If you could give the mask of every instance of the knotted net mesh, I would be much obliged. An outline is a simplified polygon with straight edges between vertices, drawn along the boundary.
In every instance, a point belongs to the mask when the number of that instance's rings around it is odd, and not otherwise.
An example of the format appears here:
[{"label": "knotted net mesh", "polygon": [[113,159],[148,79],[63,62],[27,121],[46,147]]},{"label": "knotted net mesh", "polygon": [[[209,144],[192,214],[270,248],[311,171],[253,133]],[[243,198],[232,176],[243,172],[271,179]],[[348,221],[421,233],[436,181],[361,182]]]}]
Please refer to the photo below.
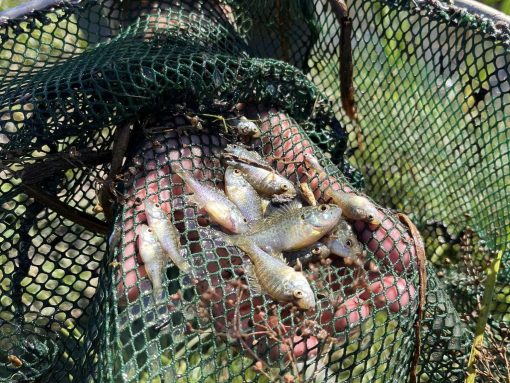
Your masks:
[{"label": "knotted net mesh", "polygon": [[[347,117],[340,102],[339,58],[342,51],[339,20],[330,1],[189,1],[84,1],[77,4],[66,3],[2,23],[0,30],[0,119],[1,201],[0,242],[0,379],[7,381],[149,381],[174,382],[313,381],[392,382],[407,381],[415,368],[413,360],[419,343],[417,380],[427,382],[463,381],[488,265],[499,251],[505,251],[488,322],[496,337],[504,337],[508,315],[507,205],[509,85],[508,29],[434,2],[354,1],[350,6],[357,120]],[[337,257],[303,267],[317,298],[316,311],[300,312],[255,291],[245,274],[246,254],[201,230],[212,225],[207,215],[185,196],[190,193],[171,168],[177,162],[208,184],[223,188],[224,165],[220,159],[226,144],[241,141],[216,118],[241,114],[259,123],[262,137],[249,143],[294,183],[307,181],[319,202],[329,202],[328,189],[367,194],[377,203],[382,218],[379,226],[350,221],[367,254],[362,268]],[[143,203],[147,200],[160,203],[178,229],[194,275],[186,275],[172,265],[166,267],[163,302],[156,302],[135,242],[140,225],[146,221]],[[415,232],[397,211],[405,213],[422,233],[428,260],[426,290],[419,274],[419,245]],[[302,162],[304,153],[314,153],[327,173],[308,177]]]}]

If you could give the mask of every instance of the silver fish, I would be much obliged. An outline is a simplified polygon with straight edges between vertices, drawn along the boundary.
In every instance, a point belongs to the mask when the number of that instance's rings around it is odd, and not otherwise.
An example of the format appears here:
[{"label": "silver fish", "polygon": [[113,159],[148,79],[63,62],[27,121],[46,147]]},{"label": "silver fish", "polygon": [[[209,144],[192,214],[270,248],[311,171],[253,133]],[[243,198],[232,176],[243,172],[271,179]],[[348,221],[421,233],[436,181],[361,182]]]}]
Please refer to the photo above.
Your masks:
[{"label": "silver fish", "polygon": [[225,172],[225,191],[228,198],[238,207],[241,212],[248,220],[250,222],[259,221],[263,216],[263,207],[261,198],[256,191],[244,177],[241,171],[229,166]]},{"label": "silver fish", "polygon": [[263,197],[269,197],[276,202],[286,202],[291,200],[298,194],[294,186],[290,181],[273,170],[270,171],[266,169],[242,163],[231,161],[227,161],[227,164],[237,169],[242,172],[245,178],[255,189]]},{"label": "silver fish", "polygon": [[137,241],[138,250],[148,276],[152,283],[153,289],[153,294],[155,299],[158,300],[161,298],[163,290],[162,285],[162,281],[165,270],[164,266],[166,262],[166,258],[164,254],[164,251],[155,234],[147,225],[142,224]]},{"label": "silver fish", "polygon": [[161,208],[159,204],[155,204],[148,200],[145,200],[145,211],[148,224],[158,239],[163,249],[168,256],[168,257],[178,268],[184,272],[189,273],[191,268],[187,261],[183,256],[180,241],[180,235],[178,231],[166,214]]},{"label": "silver fish", "polygon": [[190,173],[184,170],[179,166],[174,166],[173,169],[186,184],[194,193],[189,199],[207,212],[213,221],[225,228],[234,233],[241,233],[246,232],[249,228],[248,220],[243,215],[237,206],[231,201],[227,197],[222,191],[197,181]]},{"label": "silver fish", "polygon": [[270,216],[259,221],[247,232],[243,234],[229,236],[225,235],[219,235],[229,244],[242,248],[246,243],[250,243],[271,254],[278,254],[284,251],[289,251],[302,249],[313,244],[330,231],[337,225],[341,217],[342,210],[337,205],[320,205],[298,208],[284,208],[279,212],[274,213]]}]

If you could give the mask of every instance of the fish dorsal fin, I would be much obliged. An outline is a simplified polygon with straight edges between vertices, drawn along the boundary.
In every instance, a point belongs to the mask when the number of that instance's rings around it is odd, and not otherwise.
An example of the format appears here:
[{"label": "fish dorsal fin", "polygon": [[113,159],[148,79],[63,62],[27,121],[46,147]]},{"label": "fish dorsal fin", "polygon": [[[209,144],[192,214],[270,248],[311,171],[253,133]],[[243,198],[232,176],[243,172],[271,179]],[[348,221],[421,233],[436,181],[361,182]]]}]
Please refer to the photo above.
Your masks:
[{"label": "fish dorsal fin", "polygon": [[282,206],[269,213],[268,216],[258,221],[252,223],[251,226],[250,232],[254,233],[268,228],[274,221],[280,219],[284,215],[298,210],[303,207],[297,202],[292,201],[291,203]]},{"label": "fish dorsal fin", "polygon": [[260,294],[262,293],[262,289],[255,274],[254,267],[250,260],[245,260],[243,265],[245,272],[245,276],[247,280],[252,291],[256,294]]},{"label": "fish dorsal fin", "polygon": [[284,257],[282,252],[278,252],[272,251],[271,254],[271,256],[281,261],[286,265],[288,265],[288,263],[286,259]]},{"label": "fish dorsal fin", "polygon": [[270,213],[268,217],[273,217],[281,215],[290,213],[300,209],[304,206],[298,201],[294,199],[288,203],[282,205],[278,207],[271,212]]}]

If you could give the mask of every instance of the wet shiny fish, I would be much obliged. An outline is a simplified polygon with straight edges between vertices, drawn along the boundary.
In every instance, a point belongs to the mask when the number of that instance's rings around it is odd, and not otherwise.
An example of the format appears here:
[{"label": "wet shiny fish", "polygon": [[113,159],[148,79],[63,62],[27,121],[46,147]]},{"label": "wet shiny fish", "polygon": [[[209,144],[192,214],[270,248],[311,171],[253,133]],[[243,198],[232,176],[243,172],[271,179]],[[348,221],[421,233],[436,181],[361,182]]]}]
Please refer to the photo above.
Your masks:
[{"label": "wet shiny fish", "polygon": [[145,203],[145,211],[148,224],[158,239],[163,249],[169,258],[178,268],[184,272],[189,273],[191,269],[189,264],[182,254],[182,250],[180,242],[180,235],[177,229],[170,220],[166,214],[161,208],[159,204],[155,204],[148,200]]},{"label": "wet shiny fish", "polygon": [[162,296],[163,289],[162,285],[162,281],[165,270],[166,257],[157,237],[153,230],[146,225],[142,223],[137,242],[138,250],[148,276],[152,283],[154,299],[159,300]]},{"label": "wet shiny fish", "polygon": [[341,218],[342,211],[337,205],[324,205],[301,207],[303,208],[282,208],[280,212],[276,212],[271,215],[259,221],[246,233],[238,235],[226,236],[222,236],[228,243],[241,248],[247,244],[252,244],[271,254],[278,254],[284,251],[300,250],[315,243],[336,226]]},{"label": "wet shiny fish", "polygon": [[[342,208],[343,214],[347,218],[355,220],[359,220],[376,225],[381,223],[378,211],[374,204],[368,200],[368,198],[351,193],[346,193],[342,191],[329,188],[325,190],[325,194],[331,198],[333,202]],[[320,177],[328,177],[324,169],[319,163],[318,159],[310,153],[306,153],[304,156],[305,163],[317,173]]]},{"label": "wet shiny fish", "polygon": [[352,259],[357,261],[363,258],[363,254],[364,250],[355,233],[351,226],[346,221],[342,219],[337,226],[323,241],[329,248],[332,254],[342,257]]},{"label": "wet shiny fish", "polygon": [[263,216],[263,207],[262,200],[258,193],[244,177],[241,171],[229,166],[225,172],[225,192],[228,198],[238,207],[241,212],[248,220],[250,222],[259,221]]},{"label": "wet shiny fish", "polygon": [[189,172],[184,170],[179,166],[174,166],[173,169],[192,191],[194,194],[188,197],[190,201],[195,203],[206,211],[212,220],[233,233],[245,233],[249,228],[248,219],[244,216],[236,205],[231,201],[227,197],[222,191],[197,181]]},{"label": "wet shiny fish", "polygon": [[252,243],[248,243],[242,247],[251,261],[253,265],[245,265],[245,267],[250,284],[256,292],[262,292],[267,294],[272,297],[275,301],[282,302],[292,302],[302,310],[307,310],[315,307],[315,297],[308,281],[302,272],[297,271],[288,265],[283,258],[270,255]]},{"label": "wet shiny fish", "polygon": [[227,164],[241,171],[246,180],[253,186],[262,197],[270,198],[276,202],[287,202],[291,200],[296,196],[297,192],[294,186],[290,181],[273,170],[270,171],[259,167],[233,161],[227,161]]}]

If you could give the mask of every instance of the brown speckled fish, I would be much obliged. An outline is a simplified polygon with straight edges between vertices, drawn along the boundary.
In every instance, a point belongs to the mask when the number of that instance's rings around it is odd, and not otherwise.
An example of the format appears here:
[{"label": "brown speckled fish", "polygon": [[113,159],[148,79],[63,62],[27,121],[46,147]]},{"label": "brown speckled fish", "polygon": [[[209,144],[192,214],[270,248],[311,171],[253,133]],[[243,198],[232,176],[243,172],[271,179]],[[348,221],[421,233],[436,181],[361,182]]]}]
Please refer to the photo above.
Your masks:
[{"label": "brown speckled fish", "polygon": [[241,212],[237,206],[231,201],[227,197],[222,191],[197,181],[191,174],[178,166],[174,166],[173,170],[181,177],[186,184],[194,193],[189,199],[207,212],[212,220],[233,233],[245,233],[249,228],[249,224],[247,219]]},{"label": "brown speckled fish", "polygon": [[[341,207],[344,216],[350,219],[364,221],[373,224],[380,224],[379,213],[373,203],[369,201],[366,197],[357,195],[352,193],[346,193],[342,191],[329,188],[325,190],[325,194],[331,198],[334,203]],[[310,153],[306,153],[304,156],[305,163],[316,172],[319,176],[323,177],[327,176],[325,171],[319,163],[318,159]]]},{"label": "brown speckled fish", "polygon": [[308,281],[302,272],[297,271],[287,265],[283,258],[270,255],[253,244],[248,242],[241,247],[250,258],[252,265],[244,264],[250,284],[256,292],[260,291],[269,295],[275,300],[279,302],[292,302],[302,310],[307,310],[315,307],[315,297]]},{"label": "brown speckled fish", "polygon": [[166,258],[164,251],[155,234],[147,225],[142,224],[137,241],[138,250],[148,276],[152,283],[153,289],[153,294],[155,299],[158,300],[162,297],[163,288],[162,287],[162,280],[165,269]]},{"label": "brown speckled fish", "polygon": [[178,268],[184,272],[189,273],[191,268],[188,262],[182,255],[182,251],[180,243],[180,236],[178,231],[165,213],[161,208],[159,204],[155,204],[148,200],[145,200],[145,211],[148,224],[158,239],[163,249],[169,258]]},{"label": "brown speckled fish", "polygon": [[225,192],[228,198],[235,204],[250,223],[259,220],[263,217],[263,207],[262,200],[258,193],[244,177],[241,171],[229,166],[225,172]]}]

